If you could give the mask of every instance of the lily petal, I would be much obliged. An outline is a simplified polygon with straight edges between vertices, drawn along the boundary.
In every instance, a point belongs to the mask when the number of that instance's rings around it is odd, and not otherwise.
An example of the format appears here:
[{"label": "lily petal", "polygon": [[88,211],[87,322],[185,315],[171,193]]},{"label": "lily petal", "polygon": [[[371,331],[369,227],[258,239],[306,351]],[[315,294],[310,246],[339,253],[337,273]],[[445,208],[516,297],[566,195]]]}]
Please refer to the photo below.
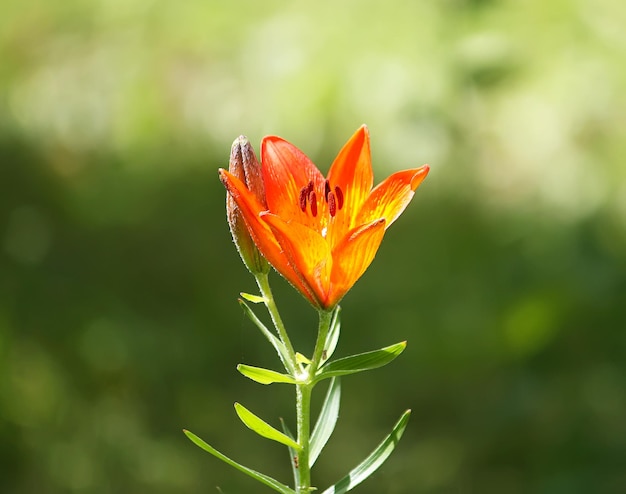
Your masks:
[{"label": "lily petal", "polygon": [[355,229],[339,244],[333,252],[334,263],[331,278],[332,287],[331,291],[332,297],[328,302],[330,307],[336,304],[362,275],[372,262],[383,238],[386,225],[385,219],[379,219]]},{"label": "lily petal", "polygon": [[406,170],[394,173],[374,188],[363,206],[357,216],[357,224],[364,224],[379,218],[386,219],[386,229],[396,220],[410,202],[416,189],[425,178],[429,171],[429,166],[425,165],[419,168]]},{"label": "lily petal", "polygon": [[328,228],[327,238],[332,248],[343,239],[349,230],[357,226],[355,212],[359,211],[371,191],[373,182],[373,173],[371,163],[369,132],[364,124],[351,137],[338,154],[330,168],[328,175],[329,190],[336,191],[335,186],[339,188],[343,197],[342,208],[337,211]]},{"label": "lily petal", "polygon": [[344,197],[343,207],[348,211],[358,211],[370,193],[373,183],[373,173],[371,163],[370,142],[368,128],[363,124],[353,135],[343,147],[335,159],[328,173],[328,181],[332,187],[338,186],[342,189]]},{"label": "lily petal", "polygon": [[293,222],[286,222],[278,216],[270,213],[261,213],[262,220],[268,224],[283,250],[283,254],[295,270],[302,284],[309,288],[308,292],[314,294],[316,304],[325,307],[325,302],[328,297],[327,291],[330,284],[330,277],[333,261],[328,243],[318,232],[303,225]]},{"label": "lily petal", "polygon": [[324,178],[318,169],[305,154],[292,144],[277,136],[266,136],[261,143],[261,151],[262,171],[268,208],[273,213],[288,221],[292,219],[305,224],[312,223],[311,219],[317,221],[300,208],[300,191],[312,181],[314,186],[318,190],[323,190]]}]

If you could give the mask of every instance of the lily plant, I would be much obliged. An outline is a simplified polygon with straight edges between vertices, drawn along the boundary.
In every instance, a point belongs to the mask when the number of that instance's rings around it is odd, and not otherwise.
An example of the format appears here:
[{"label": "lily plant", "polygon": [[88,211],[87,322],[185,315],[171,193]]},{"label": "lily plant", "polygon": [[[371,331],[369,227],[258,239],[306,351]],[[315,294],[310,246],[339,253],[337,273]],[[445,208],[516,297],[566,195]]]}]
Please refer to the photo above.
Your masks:
[{"label": "lily plant", "polygon": [[[228,170],[220,169],[219,176],[227,191],[227,217],[234,242],[245,265],[255,278],[260,295],[242,293],[239,301],[244,312],[259,329],[276,351],[284,372],[242,364],[236,368],[244,376],[261,384],[284,383],[295,387],[296,434],[284,423],[277,429],[239,403],[235,403],[235,410],[243,424],[257,433],[288,448],[294,478],[292,487],[243,465],[223,454],[189,431],[183,431],[198,446],[228,464],[278,492],[285,494],[303,494],[319,489],[312,484],[311,470],[334,430],[339,413],[342,376],[373,369],[388,364],[404,351],[406,341],[368,352],[333,360],[341,329],[339,302],[366,270],[373,260],[387,229],[405,209],[429,171],[428,165],[396,172],[374,188],[369,134],[366,126],[361,126],[338,153],[325,177],[306,155],[292,144],[279,137],[267,136],[262,140],[260,163],[248,140],[242,136],[233,142]],[[310,303],[319,315],[316,342],[312,354],[307,356],[295,350],[279,312],[269,282],[270,266],[287,279]],[[393,427],[391,433],[359,464],[344,477],[324,490],[321,494],[341,494],[349,491],[368,477],[388,458],[405,430],[411,411],[406,410]],[[329,382],[323,404],[313,427],[311,427],[311,398],[314,387],[325,379]],[[270,330],[254,312],[250,304],[264,304],[275,327]]]}]

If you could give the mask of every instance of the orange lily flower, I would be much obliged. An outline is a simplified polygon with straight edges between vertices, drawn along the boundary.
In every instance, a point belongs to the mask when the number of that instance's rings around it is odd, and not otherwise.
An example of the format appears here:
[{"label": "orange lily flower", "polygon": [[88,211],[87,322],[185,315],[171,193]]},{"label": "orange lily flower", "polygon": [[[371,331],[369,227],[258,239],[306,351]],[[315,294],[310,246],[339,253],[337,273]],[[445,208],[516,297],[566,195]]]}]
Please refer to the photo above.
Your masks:
[{"label": "orange lily flower", "polygon": [[373,180],[368,129],[362,125],[344,146],[332,164],[326,178],[303,152],[283,139],[275,136],[264,137],[261,146],[261,170],[265,191],[266,205],[238,178],[224,169],[219,170],[221,180],[239,208],[255,244],[266,259],[316,307],[327,310],[334,307],[365,271],[374,258],[386,230],[404,210],[429,171],[428,165],[394,173],[372,190]]}]

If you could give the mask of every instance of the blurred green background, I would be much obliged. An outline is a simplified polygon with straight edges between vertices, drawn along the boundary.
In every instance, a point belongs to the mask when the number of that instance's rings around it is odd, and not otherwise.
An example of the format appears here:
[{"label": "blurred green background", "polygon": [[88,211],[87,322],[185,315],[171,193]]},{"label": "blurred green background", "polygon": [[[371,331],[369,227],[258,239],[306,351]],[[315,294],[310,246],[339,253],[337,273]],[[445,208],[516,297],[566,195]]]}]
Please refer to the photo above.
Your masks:
[{"label": "blurred green background", "polygon": [[[343,333],[337,355],[347,355],[408,339],[408,350],[388,368],[346,378],[339,426],[312,474],[320,489],[330,485],[364,457],[388,431],[404,408],[414,409],[407,433],[386,465],[355,492],[441,494],[626,493],[626,5],[620,0],[560,0],[326,1],[4,0],[0,20],[0,492],[9,494],[271,492],[190,444],[180,430],[187,427],[227,454],[286,483],[292,481],[285,448],[257,437],[238,422],[231,405],[238,400],[277,426],[279,416],[293,422],[293,390],[286,386],[261,387],[236,373],[236,363],[280,367],[274,351],[241,312],[236,301],[239,291],[256,291],[230,240],[217,168],[226,165],[232,140],[245,133],[257,147],[264,134],[278,134],[299,146],[325,171],[340,147],[363,122],[370,127],[376,182],[395,170],[431,163],[432,171],[405,214],[391,228],[372,266],[343,301]],[[316,314],[276,275],[276,295],[299,350],[311,352]]]}]

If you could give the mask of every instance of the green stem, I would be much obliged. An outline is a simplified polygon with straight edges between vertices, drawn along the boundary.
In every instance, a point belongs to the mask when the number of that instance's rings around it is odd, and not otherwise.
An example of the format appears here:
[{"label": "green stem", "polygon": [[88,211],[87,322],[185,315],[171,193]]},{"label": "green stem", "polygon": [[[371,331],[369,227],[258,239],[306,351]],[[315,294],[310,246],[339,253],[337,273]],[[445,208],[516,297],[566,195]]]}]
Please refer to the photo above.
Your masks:
[{"label": "green stem", "polygon": [[297,372],[297,367],[295,351],[289,338],[284,324],[277,308],[270,286],[268,273],[259,273],[254,275],[267,309],[280,338],[287,350],[289,357],[289,361],[288,363],[290,368],[286,369],[289,372],[295,377]]},{"label": "green stem", "polygon": [[298,384],[296,386],[297,438],[297,442],[303,447],[298,455],[298,475],[296,489],[297,494],[310,493],[311,479],[309,460],[310,448],[310,409],[311,397],[313,385],[309,384]]},{"label": "green stem", "polygon": [[333,310],[319,310],[319,319],[318,334],[311,365],[309,369],[309,377],[312,379],[317,371],[321,362],[332,318]]},{"label": "green stem", "polygon": [[296,360],[296,354],[276,305],[269,283],[268,273],[260,273],[255,275],[256,280],[271,318],[280,338],[287,350],[289,360],[286,364],[291,368],[286,369],[299,381],[296,385],[296,408],[297,430],[297,441],[301,448],[297,459],[296,494],[309,494],[312,490],[311,486],[310,457],[310,435],[311,397],[314,384],[314,378],[321,361],[332,318],[332,311],[319,310],[319,321],[317,337],[312,360],[304,377]]},{"label": "green stem", "polygon": [[311,363],[308,368],[308,374],[305,382],[296,385],[297,441],[302,447],[298,457],[298,483],[295,491],[299,494],[311,493],[310,454],[310,412],[311,396],[314,385],[314,378],[321,361],[332,317],[332,311],[319,310],[319,322],[317,339]]}]

